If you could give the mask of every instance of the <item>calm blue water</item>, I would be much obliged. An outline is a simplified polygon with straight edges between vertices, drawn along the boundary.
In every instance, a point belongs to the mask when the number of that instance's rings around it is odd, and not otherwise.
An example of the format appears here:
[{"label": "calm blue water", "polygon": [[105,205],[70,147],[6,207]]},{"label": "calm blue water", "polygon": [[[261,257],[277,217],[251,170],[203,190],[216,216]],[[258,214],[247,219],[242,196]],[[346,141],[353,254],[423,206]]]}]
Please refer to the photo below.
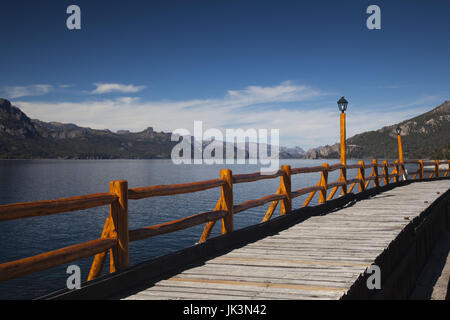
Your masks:
[{"label": "calm blue water", "polygon": [[[54,199],[91,193],[108,192],[110,180],[128,179],[129,188],[152,185],[183,183],[217,178],[221,168],[230,168],[234,174],[257,172],[260,168],[255,165],[175,165],[169,160],[1,160],[0,165],[0,204]],[[0,263],[22,258],[98,238],[101,233],[105,220],[109,214],[109,208],[106,206],[87,210],[19,220],[0,222]],[[129,224],[131,229],[153,225],[213,209],[220,195],[220,189],[217,188],[192,194],[136,200],[130,200],[129,215]],[[65,287],[67,276],[66,271],[68,264],[21,278],[0,283],[0,299],[27,299],[36,297]],[[129,244],[131,265],[196,244],[205,226],[201,225],[189,229],[136,242]],[[235,204],[275,193],[279,183],[279,178],[234,185],[234,198]],[[260,222],[269,204],[263,207],[254,208],[235,215],[235,230]],[[292,190],[314,185],[319,181],[319,173],[293,175]],[[289,164],[293,167],[300,167],[321,165],[324,160],[282,160],[280,164]],[[88,258],[69,264],[76,264],[80,266],[83,279],[87,279],[92,259]],[[294,199],[293,207],[299,207],[306,197],[305,196]],[[220,234],[220,223],[217,223],[211,236]],[[330,182],[337,180],[338,170],[329,175]],[[348,172],[348,178],[355,176],[354,169]],[[329,165],[339,160],[328,160]],[[311,204],[318,203],[316,197]],[[279,207],[274,216],[279,213]]]}]

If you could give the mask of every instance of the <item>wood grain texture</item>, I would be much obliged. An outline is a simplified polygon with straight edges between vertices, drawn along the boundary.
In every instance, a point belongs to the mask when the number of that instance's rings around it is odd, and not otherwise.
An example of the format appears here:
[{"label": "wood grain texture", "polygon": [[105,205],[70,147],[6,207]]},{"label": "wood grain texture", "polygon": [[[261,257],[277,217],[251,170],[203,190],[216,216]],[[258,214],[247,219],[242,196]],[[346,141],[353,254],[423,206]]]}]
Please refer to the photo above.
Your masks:
[{"label": "wood grain texture", "polygon": [[110,181],[110,193],[115,194],[118,198],[116,201],[111,203],[110,208],[111,232],[117,234],[117,245],[110,249],[110,272],[112,273],[118,271],[127,269],[129,266],[129,238],[128,215],[128,182],[124,180],[118,181]]},{"label": "wood grain texture", "polygon": [[225,183],[221,188],[222,210],[226,211],[226,215],[222,219],[222,234],[231,233],[234,229],[233,214],[234,216],[233,184],[232,171],[228,169],[222,169],[220,172],[220,177]]}]

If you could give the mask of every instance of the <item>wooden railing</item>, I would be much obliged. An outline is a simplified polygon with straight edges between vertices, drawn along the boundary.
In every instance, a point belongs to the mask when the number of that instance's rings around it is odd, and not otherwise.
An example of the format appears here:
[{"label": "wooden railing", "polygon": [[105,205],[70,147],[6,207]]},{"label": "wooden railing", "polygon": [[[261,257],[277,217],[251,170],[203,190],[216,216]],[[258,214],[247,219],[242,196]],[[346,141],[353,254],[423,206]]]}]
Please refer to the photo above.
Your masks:
[{"label": "wooden railing", "polygon": [[[449,176],[449,168],[440,171],[440,164],[450,165],[450,160],[438,161],[408,160],[403,163],[383,161],[379,163],[374,158],[370,164],[360,160],[357,164],[346,165],[338,164],[296,168],[284,165],[275,174],[265,175],[258,173],[233,175],[230,169],[221,170],[219,179],[172,185],[161,185],[128,189],[127,181],[111,181],[109,193],[100,193],[54,200],[0,205],[0,221],[34,217],[86,209],[106,205],[110,205],[110,214],[106,220],[100,238],[79,244],[51,251],[26,258],[0,264],[0,281],[16,278],[91,256],[95,256],[87,280],[92,280],[100,275],[108,252],[110,253],[110,273],[129,268],[129,242],[135,241],[188,228],[205,223],[204,229],[199,242],[203,242],[207,240],[216,222],[222,220],[222,234],[233,232],[233,215],[249,209],[271,203],[261,222],[269,222],[279,202],[281,215],[291,211],[293,199],[303,195],[308,195],[302,206],[308,206],[317,192],[319,192],[318,202],[321,204],[331,200],[339,189],[341,195],[353,192],[354,187],[358,185],[358,192],[366,190],[370,185],[379,186],[398,181],[402,178],[420,179],[444,176]],[[220,187],[221,194],[214,210],[197,214],[169,222],[132,230],[128,229],[128,201],[139,199],[197,192]],[[280,183],[275,193],[258,199],[251,200],[238,204],[233,203],[233,185],[280,177]],[[294,174],[321,173],[318,183],[314,186],[292,190],[291,179]],[[329,172],[340,170],[339,179],[333,182],[328,181]],[[417,165],[417,171],[408,174],[405,169],[406,164]],[[348,179],[346,171],[350,169],[357,169],[356,178]],[[370,175],[366,176],[366,169],[371,169]],[[425,169],[432,165],[432,170]]]}]

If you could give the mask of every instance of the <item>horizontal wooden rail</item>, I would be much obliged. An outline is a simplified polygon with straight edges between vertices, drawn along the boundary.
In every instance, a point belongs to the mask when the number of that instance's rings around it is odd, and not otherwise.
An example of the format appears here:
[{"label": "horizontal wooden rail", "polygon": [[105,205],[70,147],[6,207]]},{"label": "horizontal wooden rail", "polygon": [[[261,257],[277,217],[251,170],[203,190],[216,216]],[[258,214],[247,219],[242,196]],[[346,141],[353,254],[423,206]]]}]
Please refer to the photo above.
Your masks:
[{"label": "horizontal wooden rail", "polygon": [[95,207],[107,205],[117,200],[117,196],[107,193],[96,193],[98,194],[93,194],[50,200],[30,202],[0,205],[0,221],[10,220],[22,218],[41,216],[59,213],[82,210]]},{"label": "horizontal wooden rail", "polygon": [[23,276],[57,266],[63,264],[81,259],[110,249],[117,244],[117,238],[104,238],[90,241],[56,250],[51,251],[34,256],[1,264],[0,265],[0,281],[3,281]]},{"label": "horizontal wooden rail", "polygon": [[261,206],[269,202],[285,199],[285,195],[279,194],[273,194],[258,199],[252,200],[247,201],[240,204],[236,205],[233,206],[233,212],[236,213],[255,207]]},{"label": "horizontal wooden rail", "polygon": [[128,190],[128,199],[141,199],[150,197],[161,196],[166,196],[180,194],[191,193],[205,190],[221,186],[222,186],[226,183],[220,179],[215,179],[211,180],[188,183],[169,185],[158,185],[154,186],[133,188]]},{"label": "horizontal wooden rail", "polygon": [[130,241],[135,241],[140,240],[159,235],[169,233],[180,230],[188,228],[207,222],[216,220],[224,217],[228,213],[225,211],[220,210],[216,211],[213,211],[196,214],[191,216],[176,220],[160,224],[142,228],[129,231],[129,237]]},{"label": "horizontal wooden rail", "polygon": [[330,165],[328,168],[328,172],[334,171],[336,170],[345,168],[345,166],[341,164],[333,164],[335,165]]},{"label": "horizontal wooden rail", "polygon": [[342,182],[336,181],[338,182],[334,182],[327,184],[327,189],[330,189],[334,187],[343,186],[345,186],[349,183]]},{"label": "horizontal wooden rail", "polygon": [[323,187],[319,186],[311,186],[313,187],[308,187],[299,189],[292,192],[291,194],[291,198],[295,198],[300,196],[303,195],[313,192],[319,191],[323,189]]},{"label": "horizontal wooden rail", "polygon": [[317,172],[321,172],[325,171],[325,168],[322,166],[315,166],[313,167],[307,167],[295,168],[291,169],[291,174],[312,173]]},{"label": "horizontal wooden rail", "polygon": [[[356,179],[351,179],[347,181],[347,185],[354,183],[358,183],[362,182],[362,180],[358,178],[354,178]],[[381,178],[381,175],[380,176]]]},{"label": "horizontal wooden rail", "polygon": [[423,165],[429,166],[433,166],[437,163],[434,161],[423,161]]},{"label": "horizontal wooden rail", "polygon": [[258,172],[255,173],[245,174],[232,175],[233,184],[248,182],[252,182],[266,179],[270,179],[274,178],[279,177],[283,175],[283,171],[280,170],[274,174],[269,175],[265,175]]},{"label": "horizontal wooden rail", "polygon": [[350,164],[352,165],[347,165],[346,168],[349,169],[358,169],[362,167],[360,164]]}]

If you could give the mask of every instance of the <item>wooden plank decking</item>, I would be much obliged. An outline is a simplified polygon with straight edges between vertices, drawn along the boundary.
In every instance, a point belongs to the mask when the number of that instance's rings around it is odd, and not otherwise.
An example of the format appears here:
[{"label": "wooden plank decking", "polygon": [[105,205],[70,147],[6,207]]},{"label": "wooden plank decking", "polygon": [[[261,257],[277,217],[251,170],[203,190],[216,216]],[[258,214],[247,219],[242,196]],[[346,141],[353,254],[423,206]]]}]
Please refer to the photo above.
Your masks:
[{"label": "wooden plank decking", "polygon": [[356,280],[390,244],[410,221],[420,214],[442,194],[450,188],[450,179],[409,184],[376,195],[368,199],[359,201],[342,209],[320,216],[312,217],[272,236],[254,242],[207,261],[202,265],[188,269],[176,275],[157,282],[152,286],[125,298],[130,299],[265,299],[339,299],[345,294]]}]

